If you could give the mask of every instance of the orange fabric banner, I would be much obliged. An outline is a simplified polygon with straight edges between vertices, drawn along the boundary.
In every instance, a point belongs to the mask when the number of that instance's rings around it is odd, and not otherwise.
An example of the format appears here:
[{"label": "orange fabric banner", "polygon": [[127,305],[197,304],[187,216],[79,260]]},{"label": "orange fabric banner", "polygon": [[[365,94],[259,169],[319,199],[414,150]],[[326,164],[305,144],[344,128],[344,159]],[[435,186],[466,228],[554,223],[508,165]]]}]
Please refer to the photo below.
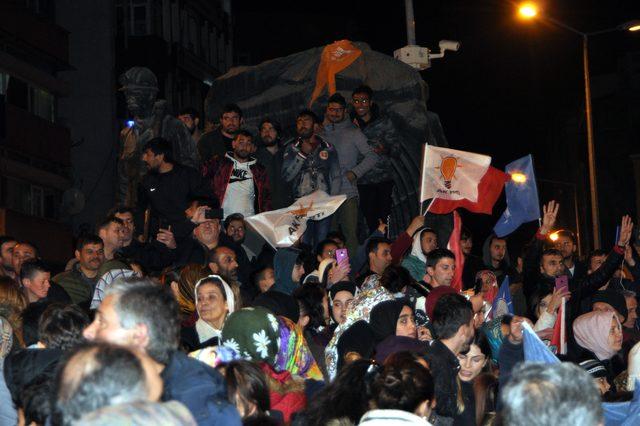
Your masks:
[{"label": "orange fabric banner", "polygon": [[326,46],[323,50],[320,63],[318,69],[316,79],[316,85],[312,94],[309,106],[318,98],[326,85],[328,85],[328,92],[330,95],[336,92],[336,85],[335,78],[336,74],[345,69],[349,66],[362,54],[361,50],[356,47],[348,40],[340,40]]}]

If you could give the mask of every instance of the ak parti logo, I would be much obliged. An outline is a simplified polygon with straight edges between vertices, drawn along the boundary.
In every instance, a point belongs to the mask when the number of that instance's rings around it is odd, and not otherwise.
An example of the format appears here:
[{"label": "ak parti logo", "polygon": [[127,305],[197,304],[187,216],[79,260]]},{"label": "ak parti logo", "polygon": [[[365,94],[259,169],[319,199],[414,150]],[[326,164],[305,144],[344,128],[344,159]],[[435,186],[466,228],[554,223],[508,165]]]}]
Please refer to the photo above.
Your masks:
[{"label": "ak parti logo", "polygon": [[442,177],[444,180],[445,187],[448,189],[451,189],[451,181],[455,178],[456,170],[463,166],[459,162],[458,158],[451,156],[447,156],[441,158],[440,166],[436,167],[436,169],[439,169]]}]

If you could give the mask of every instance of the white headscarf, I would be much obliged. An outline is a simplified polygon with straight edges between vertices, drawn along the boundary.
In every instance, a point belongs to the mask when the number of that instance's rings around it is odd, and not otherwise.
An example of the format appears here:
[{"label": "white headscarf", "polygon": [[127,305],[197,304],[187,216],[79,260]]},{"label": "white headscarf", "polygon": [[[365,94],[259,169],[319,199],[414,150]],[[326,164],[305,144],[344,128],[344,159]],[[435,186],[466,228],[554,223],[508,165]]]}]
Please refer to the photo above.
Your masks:
[{"label": "white headscarf", "polygon": [[436,232],[432,228],[424,227],[420,229],[415,233],[414,232],[412,247],[411,251],[411,255],[418,258],[418,259],[426,264],[426,257],[422,250],[421,241],[421,237],[424,232],[429,232],[434,233]]},{"label": "white headscarf", "polygon": [[[204,282],[211,280],[216,280],[221,282],[224,291],[229,314],[235,311],[235,298],[231,288],[221,276],[217,275],[210,275],[197,281],[194,288],[196,311],[198,311],[198,295],[197,291],[199,286]],[[212,326],[201,318],[199,312],[198,313],[199,317],[195,325],[200,344],[215,337],[221,337],[221,329],[217,329]]]}]

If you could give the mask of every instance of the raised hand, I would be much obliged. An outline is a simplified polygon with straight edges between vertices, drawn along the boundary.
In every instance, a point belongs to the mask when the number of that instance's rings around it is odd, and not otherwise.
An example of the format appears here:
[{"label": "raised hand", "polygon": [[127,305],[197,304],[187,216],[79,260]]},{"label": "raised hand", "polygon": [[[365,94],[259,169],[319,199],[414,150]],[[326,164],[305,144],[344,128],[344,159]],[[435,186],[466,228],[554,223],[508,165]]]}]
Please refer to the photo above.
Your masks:
[{"label": "raised hand", "polygon": [[553,200],[546,205],[543,205],[543,213],[542,224],[539,231],[541,235],[546,235],[552,230],[555,225],[558,212],[560,204]]},{"label": "raised hand", "polygon": [[416,216],[411,222],[406,231],[409,236],[411,236],[419,229],[424,226],[425,218],[425,216],[419,215],[421,216]]},{"label": "raised hand", "polygon": [[618,243],[616,244],[622,247],[626,246],[629,242],[631,238],[633,229],[633,223],[629,215],[622,216],[622,218]]}]

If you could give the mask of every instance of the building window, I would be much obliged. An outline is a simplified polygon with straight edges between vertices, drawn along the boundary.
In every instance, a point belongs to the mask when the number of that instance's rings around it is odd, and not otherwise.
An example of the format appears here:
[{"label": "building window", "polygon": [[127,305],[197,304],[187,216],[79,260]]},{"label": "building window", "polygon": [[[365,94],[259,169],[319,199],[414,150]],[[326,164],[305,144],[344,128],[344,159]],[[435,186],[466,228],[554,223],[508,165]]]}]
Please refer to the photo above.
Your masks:
[{"label": "building window", "polygon": [[135,1],[131,3],[131,12],[132,22],[131,31],[133,36],[148,35],[148,19],[147,0],[144,1]]},{"label": "building window", "polygon": [[5,73],[0,72],[0,95],[6,95],[6,93],[9,81],[9,75]]},{"label": "building window", "polygon": [[32,114],[45,119],[51,122],[55,122],[55,98],[51,93],[36,87],[29,85],[29,104],[28,109]]},{"label": "building window", "polygon": [[27,215],[50,219],[59,219],[60,215],[61,192],[59,191],[33,184],[24,180],[6,176],[5,181],[4,205],[8,208]]}]

